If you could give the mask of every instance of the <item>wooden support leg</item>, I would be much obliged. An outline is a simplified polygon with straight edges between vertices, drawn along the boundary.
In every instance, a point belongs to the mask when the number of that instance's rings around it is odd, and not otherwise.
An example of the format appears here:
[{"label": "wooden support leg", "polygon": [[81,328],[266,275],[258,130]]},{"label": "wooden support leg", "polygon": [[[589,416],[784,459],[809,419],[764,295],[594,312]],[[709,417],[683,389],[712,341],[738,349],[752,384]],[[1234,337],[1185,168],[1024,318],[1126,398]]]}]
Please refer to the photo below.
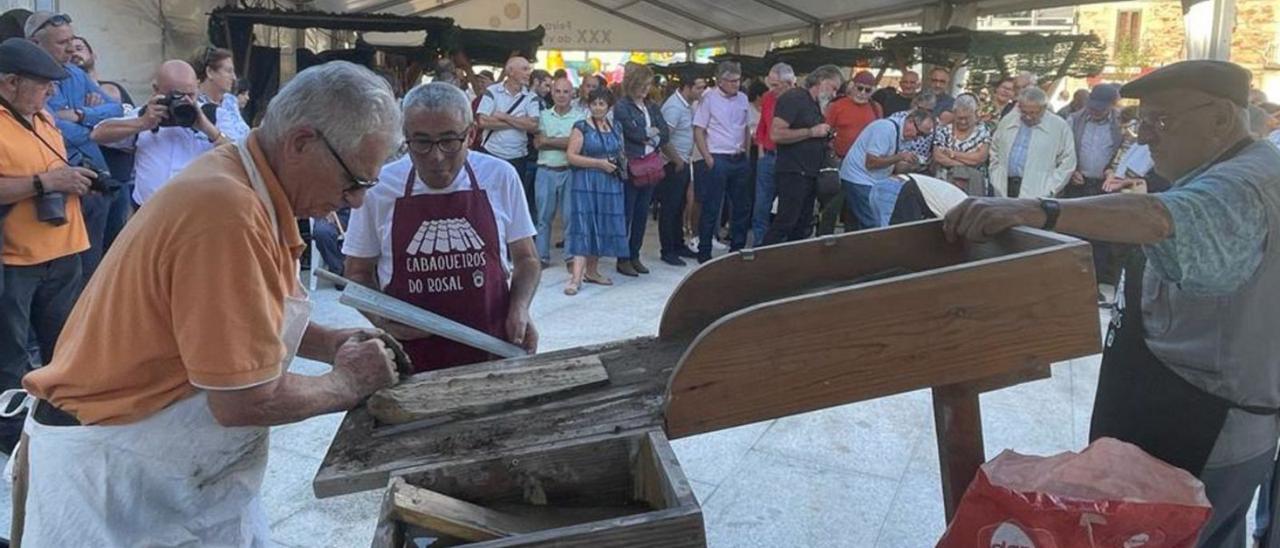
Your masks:
[{"label": "wooden support leg", "polygon": [[949,524],[954,516],[964,492],[985,460],[978,388],[964,384],[934,387],[932,390],[935,424],[936,428],[946,520]]}]

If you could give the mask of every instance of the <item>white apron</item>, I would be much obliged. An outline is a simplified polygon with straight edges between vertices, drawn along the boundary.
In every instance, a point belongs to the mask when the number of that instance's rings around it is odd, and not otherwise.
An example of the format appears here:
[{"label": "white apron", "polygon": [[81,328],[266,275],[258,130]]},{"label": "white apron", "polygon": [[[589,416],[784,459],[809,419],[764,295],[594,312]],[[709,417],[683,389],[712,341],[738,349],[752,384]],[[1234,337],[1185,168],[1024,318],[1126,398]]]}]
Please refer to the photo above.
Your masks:
[{"label": "white apron", "polygon": [[[177,547],[266,547],[269,543],[270,527],[259,496],[268,456],[268,427],[221,427],[211,414],[204,390],[141,421],[121,426],[44,426],[28,416],[24,429],[29,438],[29,487],[23,545],[33,547],[62,546]],[[302,289],[286,299],[282,335],[287,351],[282,370],[287,370],[309,322],[311,307]],[[238,146],[242,161],[278,235],[279,221],[263,180],[251,158],[245,142]]]}]

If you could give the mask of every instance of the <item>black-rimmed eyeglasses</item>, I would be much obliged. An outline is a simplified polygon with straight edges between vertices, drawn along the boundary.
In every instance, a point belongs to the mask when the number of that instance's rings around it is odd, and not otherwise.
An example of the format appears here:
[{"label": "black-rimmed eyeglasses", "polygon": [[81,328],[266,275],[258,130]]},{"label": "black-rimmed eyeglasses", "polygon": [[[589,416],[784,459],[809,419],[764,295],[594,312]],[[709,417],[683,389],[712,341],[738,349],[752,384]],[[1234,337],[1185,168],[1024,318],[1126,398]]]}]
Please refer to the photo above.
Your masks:
[{"label": "black-rimmed eyeglasses", "polygon": [[344,192],[351,192],[368,189],[376,185],[378,181],[369,181],[356,176],[349,168],[335,149],[322,134],[319,134],[320,139],[333,157],[344,171],[350,182],[350,185],[344,189]]},{"label": "black-rimmed eyeglasses", "polygon": [[464,137],[448,138],[436,140],[424,139],[407,139],[406,143],[410,151],[414,153],[423,155],[431,153],[433,150],[438,149],[445,154],[455,154],[461,151],[467,139]]}]

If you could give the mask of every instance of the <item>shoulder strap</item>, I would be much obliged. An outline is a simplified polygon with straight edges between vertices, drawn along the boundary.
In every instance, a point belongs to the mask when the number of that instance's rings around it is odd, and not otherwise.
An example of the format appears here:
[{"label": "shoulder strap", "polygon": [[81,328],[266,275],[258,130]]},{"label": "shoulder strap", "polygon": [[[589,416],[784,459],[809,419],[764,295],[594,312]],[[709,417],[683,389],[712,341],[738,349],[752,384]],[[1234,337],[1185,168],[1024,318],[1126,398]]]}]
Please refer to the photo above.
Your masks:
[{"label": "shoulder strap", "polygon": [[[506,114],[510,115],[520,106],[528,95],[528,94],[522,92],[513,104],[506,110]],[[492,136],[493,130],[486,130],[480,146],[483,149],[490,137]],[[491,92],[485,92],[491,95],[492,96]]]},{"label": "shoulder strap", "polygon": [[[68,159],[40,135],[32,123],[22,116],[11,103],[2,97],[0,97],[0,106],[8,110],[18,123],[27,130],[51,152],[66,165],[70,166]],[[37,113],[35,117],[42,117],[42,113]]]},{"label": "shoulder strap", "polygon": [[896,120],[889,118],[888,121],[893,125],[895,129],[894,134],[894,155],[898,154],[900,151],[900,145],[902,140],[902,136],[901,127]]}]

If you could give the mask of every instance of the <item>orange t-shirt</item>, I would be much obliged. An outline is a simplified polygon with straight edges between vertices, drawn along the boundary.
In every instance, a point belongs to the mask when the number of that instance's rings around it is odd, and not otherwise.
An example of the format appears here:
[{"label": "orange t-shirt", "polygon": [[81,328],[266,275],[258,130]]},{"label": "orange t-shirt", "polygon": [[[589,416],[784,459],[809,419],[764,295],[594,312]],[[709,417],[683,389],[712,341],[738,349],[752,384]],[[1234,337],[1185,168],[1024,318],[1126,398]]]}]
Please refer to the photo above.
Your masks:
[{"label": "orange t-shirt", "polygon": [[826,114],[826,121],[836,132],[836,136],[833,142],[833,149],[842,158],[847,154],[852,145],[865,127],[880,117],[877,105],[873,102],[858,104],[848,97],[843,97],[831,103]]},{"label": "orange t-shirt", "polygon": [[[14,203],[3,222],[4,242],[1,254],[4,265],[27,266],[39,264],[87,250],[89,242],[78,195],[67,195],[65,205],[66,224],[57,226],[39,221],[36,210],[36,197]],[[58,156],[66,157],[63,137],[45,112],[33,117],[35,130],[57,153],[53,152],[17,120],[8,109],[0,109],[0,177],[27,177],[47,172],[66,165]]]},{"label": "orange t-shirt", "polygon": [[124,424],[138,421],[201,389],[240,389],[271,381],[283,373],[281,366],[286,350],[280,337],[285,299],[298,285],[294,263],[304,247],[288,200],[257,145],[255,132],[249,139],[251,153],[268,187],[280,224],[280,235],[273,231],[267,211],[252,188],[235,148],[227,144],[198,158],[153,196],[119,235],[66,321],[51,364],[25,375],[23,385],[32,394],[76,416],[83,424]]}]

